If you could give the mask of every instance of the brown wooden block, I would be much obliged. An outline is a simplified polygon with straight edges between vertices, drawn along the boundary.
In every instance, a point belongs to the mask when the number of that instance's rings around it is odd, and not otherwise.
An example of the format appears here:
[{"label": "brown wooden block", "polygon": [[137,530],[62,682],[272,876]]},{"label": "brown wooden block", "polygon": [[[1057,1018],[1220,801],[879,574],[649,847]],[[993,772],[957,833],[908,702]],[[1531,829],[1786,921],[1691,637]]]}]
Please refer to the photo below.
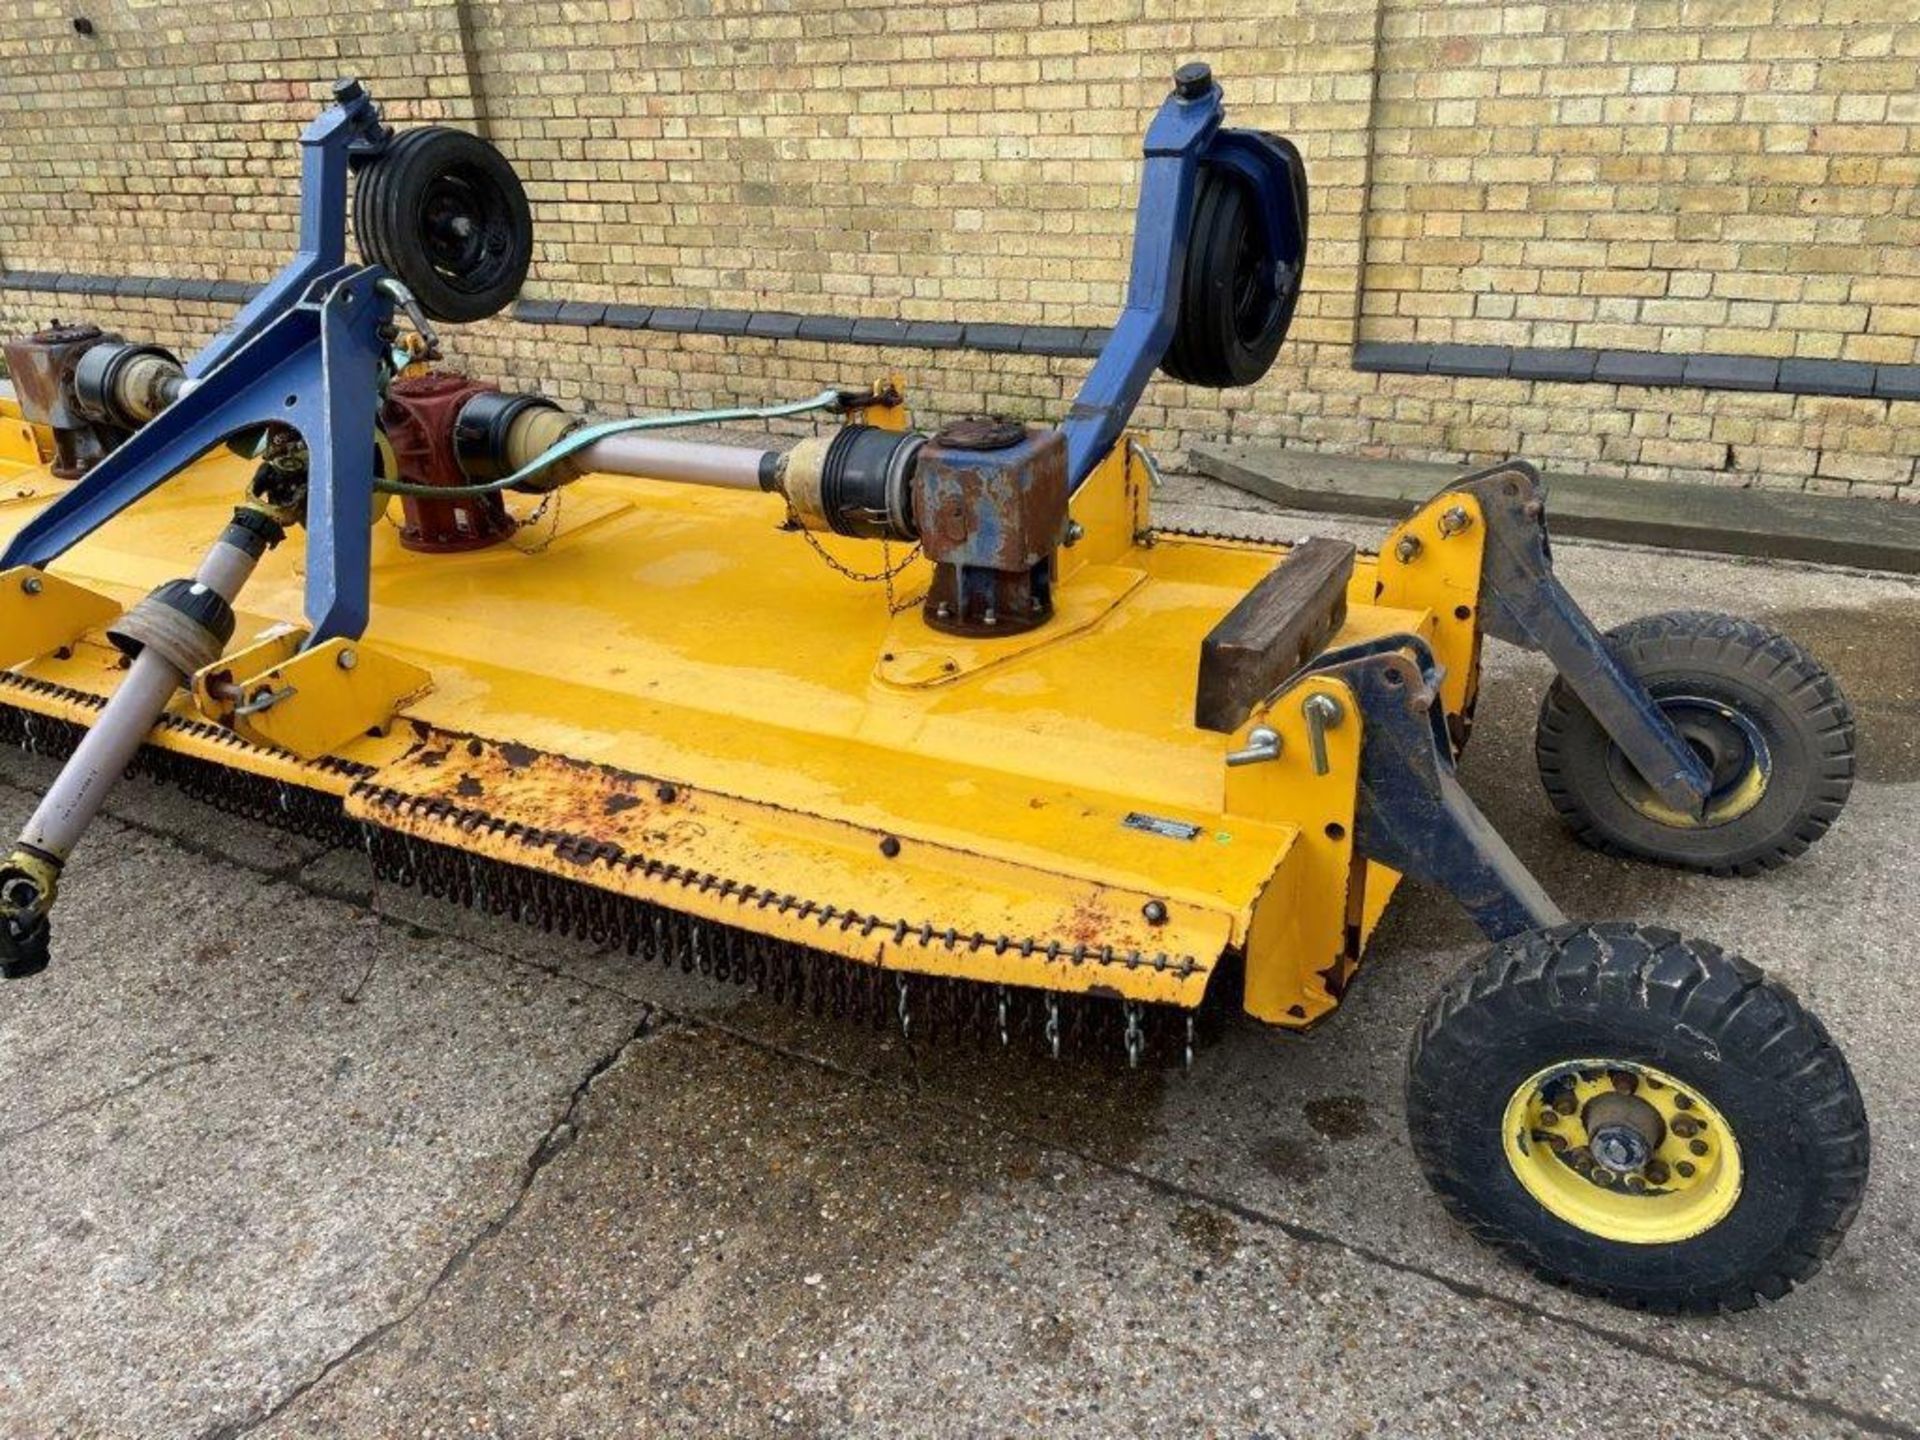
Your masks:
[{"label": "brown wooden block", "polygon": [[1202,644],[1194,723],[1200,728],[1229,734],[1238,728],[1255,705],[1317,654],[1345,621],[1347,588],[1354,567],[1355,547],[1347,542],[1316,536],[1296,544],[1269,574],[1260,580],[1211,631]]}]

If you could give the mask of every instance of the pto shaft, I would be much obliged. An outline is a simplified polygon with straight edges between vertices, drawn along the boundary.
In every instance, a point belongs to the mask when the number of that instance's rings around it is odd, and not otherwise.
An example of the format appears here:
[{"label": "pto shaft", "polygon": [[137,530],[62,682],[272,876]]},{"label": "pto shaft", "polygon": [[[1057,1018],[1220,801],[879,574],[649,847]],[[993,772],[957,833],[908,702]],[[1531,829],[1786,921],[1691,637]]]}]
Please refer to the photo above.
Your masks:
[{"label": "pto shaft", "polygon": [[278,522],[262,511],[243,506],[206,554],[193,579],[166,582],[109,628],[109,639],[130,658],[127,673],[92,728],[87,731],[26,825],[12,854],[0,867],[0,977],[23,978],[45,969],[50,960],[48,915],[62,867],[101,808],[112,785],[125,772],[177,689],[194,673],[218,659],[234,629],[233,602],[264,552],[285,534]]},{"label": "pto shaft", "polygon": [[919,536],[910,498],[911,477],[926,437],[861,425],[843,426],[830,435],[805,438],[786,452],[668,438],[636,431],[606,435],[536,469],[542,457],[564,448],[568,437],[589,423],[537,395],[483,392],[464,404],[454,425],[453,447],[464,476],[484,482],[534,471],[514,488],[546,494],[589,474],[623,475],[692,485],[780,494],[804,528],[866,538],[912,541]]}]

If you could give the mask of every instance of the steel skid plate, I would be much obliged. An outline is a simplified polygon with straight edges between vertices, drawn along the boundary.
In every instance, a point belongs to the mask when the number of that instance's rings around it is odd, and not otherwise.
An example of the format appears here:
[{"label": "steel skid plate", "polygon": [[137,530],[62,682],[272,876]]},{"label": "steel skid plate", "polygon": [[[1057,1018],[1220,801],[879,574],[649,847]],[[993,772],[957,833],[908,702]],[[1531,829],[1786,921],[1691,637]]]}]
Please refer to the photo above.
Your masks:
[{"label": "steel skid plate", "polygon": [[[924,592],[930,570],[918,561],[888,588],[839,574],[787,529],[775,498],[600,476],[584,478],[509,543],[463,554],[410,553],[391,522],[373,527],[372,620],[359,644],[431,683],[393,689],[398,707],[321,756],[297,757],[218,725],[184,692],[151,741],[162,752],[260,776],[299,795],[300,814],[335,803],[371,836],[489,859],[897,971],[1195,1007],[1222,959],[1246,950],[1249,1008],[1278,1024],[1304,1024],[1330,1008],[1396,877],[1353,857],[1351,831],[1359,719],[1335,734],[1330,773],[1317,774],[1297,695],[1282,695],[1231,736],[1193,725],[1197,661],[1205,635],[1275,564],[1284,547],[1148,533],[1145,470],[1123,442],[1072,501],[1084,537],[1061,557],[1061,623],[1004,642],[935,635],[904,602]],[[197,463],[63,555],[51,573],[120,606],[190,568],[244,489],[251,467],[220,452]],[[1376,603],[1382,578],[1371,556],[1356,564],[1341,644],[1404,631],[1425,634],[1444,663],[1472,666],[1474,625],[1419,598],[1472,592],[1478,538],[1433,536],[1423,561],[1433,580],[1396,570],[1393,606]],[[0,673],[0,706],[85,726],[121,676],[118,655],[94,631]],[[304,617],[302,535],[267,556],[242,597],[229,659]],[[1287,736],[1278,761],[1231,771],[1223,760],[1261,722]],[[827,537],[822,543],[855,571],[881,569],[878,544]],[[42,479],[35,466],[0,458],[0,483]],[[26,502],[0,508],[0,537],[36,513]]]}]

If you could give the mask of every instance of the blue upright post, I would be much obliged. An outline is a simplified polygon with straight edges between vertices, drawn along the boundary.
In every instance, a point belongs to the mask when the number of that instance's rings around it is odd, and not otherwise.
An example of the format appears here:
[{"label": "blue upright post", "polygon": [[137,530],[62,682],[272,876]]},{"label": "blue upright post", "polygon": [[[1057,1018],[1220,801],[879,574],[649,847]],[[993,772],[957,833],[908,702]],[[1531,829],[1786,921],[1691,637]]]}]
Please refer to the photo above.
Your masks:
[{"label": "blue upright post", "polygon": [[346,265],[346,207],[350,163],[354,156],[375,154],[391,138],[371,98],[358,80],[342,79],[332,87],[337,102],[315,118],[301,135],[302,174],[299,246],[292,260],[186,366],[189,377],[204,375],[306,293],[314,280]]},{"label": "blue upright post", "polygon": [[1144,143],[1145,162],[1137,210],[1126,305],[1060,428],[1067,440],[1069,488],[1076,491],[1116,442],[1175,335],[1199,174],[1203,163],[1231,169],[1249,182],[1272,254],[1288,265],[1301,263],[1304,237],[1295,206],[1293,163],[1288,150],[1258,132],[1225,129],[1223,94],[1205,65],[1189,63],[1176,72],[1175,87],[1150,124]]}]

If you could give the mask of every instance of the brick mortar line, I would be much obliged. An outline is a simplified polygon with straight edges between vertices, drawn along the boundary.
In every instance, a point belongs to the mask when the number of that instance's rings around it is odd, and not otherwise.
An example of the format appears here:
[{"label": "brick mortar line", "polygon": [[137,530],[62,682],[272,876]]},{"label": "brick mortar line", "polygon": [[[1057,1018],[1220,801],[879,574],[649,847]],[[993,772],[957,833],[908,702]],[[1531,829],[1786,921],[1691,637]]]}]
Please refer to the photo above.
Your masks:
[{"label": "brick mortar line", "polygon": [[[1576,347],[1544,347],[1360,340],[1352,346],[1352,368],[1362,373],[1515,380],[1538,383],[1595,384],[1907,401],[1920,400],[1920,364],[1910,364]],[[1105,327],[974,321],[904,321],[875,317],[716,307],[652,305],[556,299],[522,299],[509,312],[516,323],[771,340],[1090,359],[1098,355],[1109,333]],[[243,304],[261,287],[243,281],[0,270],[0,291]]]}]

